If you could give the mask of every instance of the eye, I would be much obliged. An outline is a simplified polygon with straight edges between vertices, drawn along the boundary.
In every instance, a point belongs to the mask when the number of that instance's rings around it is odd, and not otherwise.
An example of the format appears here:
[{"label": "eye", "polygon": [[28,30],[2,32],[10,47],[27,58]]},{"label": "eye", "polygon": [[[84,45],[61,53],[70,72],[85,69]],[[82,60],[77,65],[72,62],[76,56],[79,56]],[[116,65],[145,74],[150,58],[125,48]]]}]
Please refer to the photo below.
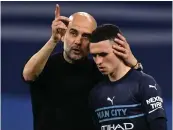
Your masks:
[{"label": "eye", "polygon": [[89,39],[90,38],[86,37],[81,38],[85,41],[89,41]]},{"label": "eye", "polygon": [[103,52],[98,55],[102,57],[108,56],[107,55],[108,53]]},{"label": "eye", "polygon": [[91,40],[90,39],[91,34],[83,34],[82,36],[83,40],[87,41]]},{"label": "eye", "polygon": [[77,32],[75,31],[70,31],[70,34],[73,36],[77,36]]},{"label": "eye", "polygon": [[90,54],[95,58],[97,54]]}]

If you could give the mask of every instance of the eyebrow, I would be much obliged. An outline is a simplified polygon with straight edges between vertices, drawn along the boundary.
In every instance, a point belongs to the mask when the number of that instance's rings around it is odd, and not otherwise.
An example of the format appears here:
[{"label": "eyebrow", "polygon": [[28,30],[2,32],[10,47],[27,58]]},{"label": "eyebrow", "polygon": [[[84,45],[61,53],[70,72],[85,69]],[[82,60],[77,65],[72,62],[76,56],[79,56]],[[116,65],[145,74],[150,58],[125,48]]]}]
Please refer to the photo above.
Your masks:
[{"label": "eyebrow", "polygon": [[[89,37],[90,38],[91,37],[91,33],[83,33],[82,36],[85,37]],[[70,31],[72,31],[79,32],[79,31],[73,28],[71,28]]]},{"label": "eyebrow", "polygon": [[87,37],[90,38],[91,37],[91,33],[83,33],[82,35],[83,37]]},{"label": "eyebrow", "polygon": [[73,28],[71,28],[70,31],[74,31],[78,32],[79,31]]},{"label": "eyebrow", "polygon": [[97,55],[101,56],[105,56],[109,53],[105,52],[100,52],[98,53],[90,53],[91,55],[95,57]]}]

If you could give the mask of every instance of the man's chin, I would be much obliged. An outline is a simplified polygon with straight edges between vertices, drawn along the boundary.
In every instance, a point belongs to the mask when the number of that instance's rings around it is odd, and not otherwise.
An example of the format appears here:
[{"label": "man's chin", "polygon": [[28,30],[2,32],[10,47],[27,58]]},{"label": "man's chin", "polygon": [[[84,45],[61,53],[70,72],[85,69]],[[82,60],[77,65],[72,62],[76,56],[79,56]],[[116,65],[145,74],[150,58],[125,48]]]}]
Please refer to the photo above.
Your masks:
[{"label": "man's chin", "polygon": [[70,57],[72,60],[76,61],[80,60],[84,58],[84,56],[77,54],[71,54]]},{"label": "man's chin", "polygon": [[104,71],[99,71],[104,75],[108,75],[108,72]]}]

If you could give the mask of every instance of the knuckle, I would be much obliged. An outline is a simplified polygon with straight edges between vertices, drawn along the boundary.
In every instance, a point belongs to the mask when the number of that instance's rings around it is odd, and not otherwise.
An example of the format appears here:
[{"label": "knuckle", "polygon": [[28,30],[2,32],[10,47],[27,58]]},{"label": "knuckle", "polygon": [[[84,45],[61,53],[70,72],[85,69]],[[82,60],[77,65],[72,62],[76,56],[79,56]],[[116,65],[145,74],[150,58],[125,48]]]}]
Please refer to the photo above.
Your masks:
[{"label": "knuckle", "polygon": [[129,50],[126,50],[126,53],[129,54],[130,53]]},{"label": "knuckle", "polygon": [[127,59],[128,57],[128,55],[124,55],[124,58]]}]

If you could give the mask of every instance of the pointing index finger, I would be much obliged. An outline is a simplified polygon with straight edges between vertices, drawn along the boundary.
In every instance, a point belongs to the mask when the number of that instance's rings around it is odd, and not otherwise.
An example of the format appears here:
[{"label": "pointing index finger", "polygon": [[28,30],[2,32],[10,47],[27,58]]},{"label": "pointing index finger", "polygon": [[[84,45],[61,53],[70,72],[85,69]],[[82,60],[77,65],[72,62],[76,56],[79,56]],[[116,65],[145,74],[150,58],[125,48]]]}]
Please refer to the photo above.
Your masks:
[{"label": "pointing index finger", "polygon": [[55,18],[58,18],[60,15],[60,7],[57,3],[56,5],[55,14]]}]

